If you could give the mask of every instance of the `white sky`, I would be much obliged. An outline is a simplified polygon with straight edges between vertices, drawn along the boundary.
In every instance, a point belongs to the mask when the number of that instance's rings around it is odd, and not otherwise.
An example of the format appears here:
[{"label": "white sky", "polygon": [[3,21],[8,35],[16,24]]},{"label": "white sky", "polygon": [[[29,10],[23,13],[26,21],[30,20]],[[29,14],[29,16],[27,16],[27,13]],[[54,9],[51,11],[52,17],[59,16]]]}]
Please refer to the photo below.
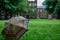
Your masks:
[{"label": "white sky", "polygon": [[41,4],[45,1],[43,0],[37,0],[37,6],[44,6]]},{"label": "white sky", "polygon": [[30,1],[36,1],[34,0],[27,0]]},{"label": "white sky", "polygon": [[[43,0],[37,0],[37,6],[44,6],[41,4],[45,1]],[[28,0],[31,1],[36,1],[34,0]]]}]

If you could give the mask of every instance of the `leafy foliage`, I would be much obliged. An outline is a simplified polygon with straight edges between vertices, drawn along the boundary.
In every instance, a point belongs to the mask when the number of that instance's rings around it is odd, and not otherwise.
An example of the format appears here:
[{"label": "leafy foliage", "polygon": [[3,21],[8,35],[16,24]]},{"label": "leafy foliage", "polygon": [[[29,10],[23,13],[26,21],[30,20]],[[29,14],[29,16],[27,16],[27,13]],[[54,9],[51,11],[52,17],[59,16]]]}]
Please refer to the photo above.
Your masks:
[{"label": "leafy foliage", "polygon": [[60,0],[58,0],[58,2],[55,8],[55,13],[60,13]]},{"label": "leafy foliage", "polygon": [[26,12],[27,2],[27,0],[0,0],[1,4],[2,3],[1,7],[2,7],[9,11],[10,12],[14,13],[15,12],[21,11],[22,12]]},{"label": "leafy foliage", "polygon": [[50,14],[54,12],[55,10],[55,8],[58,2],[58,0],[45,0],[45,2],[43,3],[46,7],[47,12]]},{"label": "leafy foliage", "polygon": [[29,14],[27,15],[32,16],[36,16],[36,9],[34,5],[30,5],[32,6],[29,6],[29,11],[28,9]]},{"label": "leafy foliage", "polygon": [[43,3],[46,7],[46,9],[49,14],[53,13],[57,13],[58,17],[57,15],[57,18],[60,19],[60,0],[45,0],[45,2]]}]

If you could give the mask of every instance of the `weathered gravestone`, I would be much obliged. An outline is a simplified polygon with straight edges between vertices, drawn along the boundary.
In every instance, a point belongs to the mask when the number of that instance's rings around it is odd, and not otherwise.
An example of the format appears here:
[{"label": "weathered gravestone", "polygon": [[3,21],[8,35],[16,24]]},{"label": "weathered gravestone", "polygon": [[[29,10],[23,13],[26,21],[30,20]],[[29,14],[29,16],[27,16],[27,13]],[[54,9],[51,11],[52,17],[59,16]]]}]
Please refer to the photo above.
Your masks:
[{"label": "weathered gravestone", "polygon": [[21,37],[24,33],[28,31],[28,20],[25,18],[20,16],[18,17],[14,17],[10,19],[5,23],[5,27],[2,32],[3,36],[7,39],[5,40],[19,40],[20,37],[21,39]]}]

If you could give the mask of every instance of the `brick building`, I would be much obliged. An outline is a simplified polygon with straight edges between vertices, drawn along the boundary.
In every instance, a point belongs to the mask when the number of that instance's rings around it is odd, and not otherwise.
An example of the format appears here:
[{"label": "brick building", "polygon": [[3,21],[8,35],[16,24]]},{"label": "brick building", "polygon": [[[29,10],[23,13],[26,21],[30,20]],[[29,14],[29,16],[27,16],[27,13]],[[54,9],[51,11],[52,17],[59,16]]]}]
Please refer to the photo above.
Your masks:
[{"label": "brick building", "polygon": [[47,18],[46,9],[45,11],[45,6],[37,6],[37,0],[33,0],[35,1],[28,1],[28,4],[29,6],[33,5],[35,7],[36,11],[35,12],[37,13],[36,18]]},{"label": "brick building", "polygon": [[47,18],[48,15],[47,14],[45,8],[45,6],[37,6],[37,10],[38,18]]}]

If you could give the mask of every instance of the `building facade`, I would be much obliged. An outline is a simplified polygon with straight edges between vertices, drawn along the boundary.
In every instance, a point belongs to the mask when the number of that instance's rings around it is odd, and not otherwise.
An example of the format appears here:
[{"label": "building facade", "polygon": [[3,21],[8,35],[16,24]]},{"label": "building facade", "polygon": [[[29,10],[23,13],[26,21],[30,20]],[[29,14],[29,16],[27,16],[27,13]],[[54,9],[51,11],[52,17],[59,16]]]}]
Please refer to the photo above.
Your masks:
[{"label": "building facade", "polygon": [[30,1],[28,0],[28,6],[35,6],[33,7],[37,8],[37,0],[33,1]]},{"label": "building facade", "polygon": [[35,1],[28,1],[28,6],[35,6],[33,7],[37,10],[35,10],[36,14],[36,18],[47,18],[46,9],[45,11],[45,6],[37,6],[37,0],[33,0]]},{"label": "building facade", "polygon": [[48,11],[45,10],[45,6],[37,6],[37,10],[38,18],[47,18],[48,14],[46,12]]}]

